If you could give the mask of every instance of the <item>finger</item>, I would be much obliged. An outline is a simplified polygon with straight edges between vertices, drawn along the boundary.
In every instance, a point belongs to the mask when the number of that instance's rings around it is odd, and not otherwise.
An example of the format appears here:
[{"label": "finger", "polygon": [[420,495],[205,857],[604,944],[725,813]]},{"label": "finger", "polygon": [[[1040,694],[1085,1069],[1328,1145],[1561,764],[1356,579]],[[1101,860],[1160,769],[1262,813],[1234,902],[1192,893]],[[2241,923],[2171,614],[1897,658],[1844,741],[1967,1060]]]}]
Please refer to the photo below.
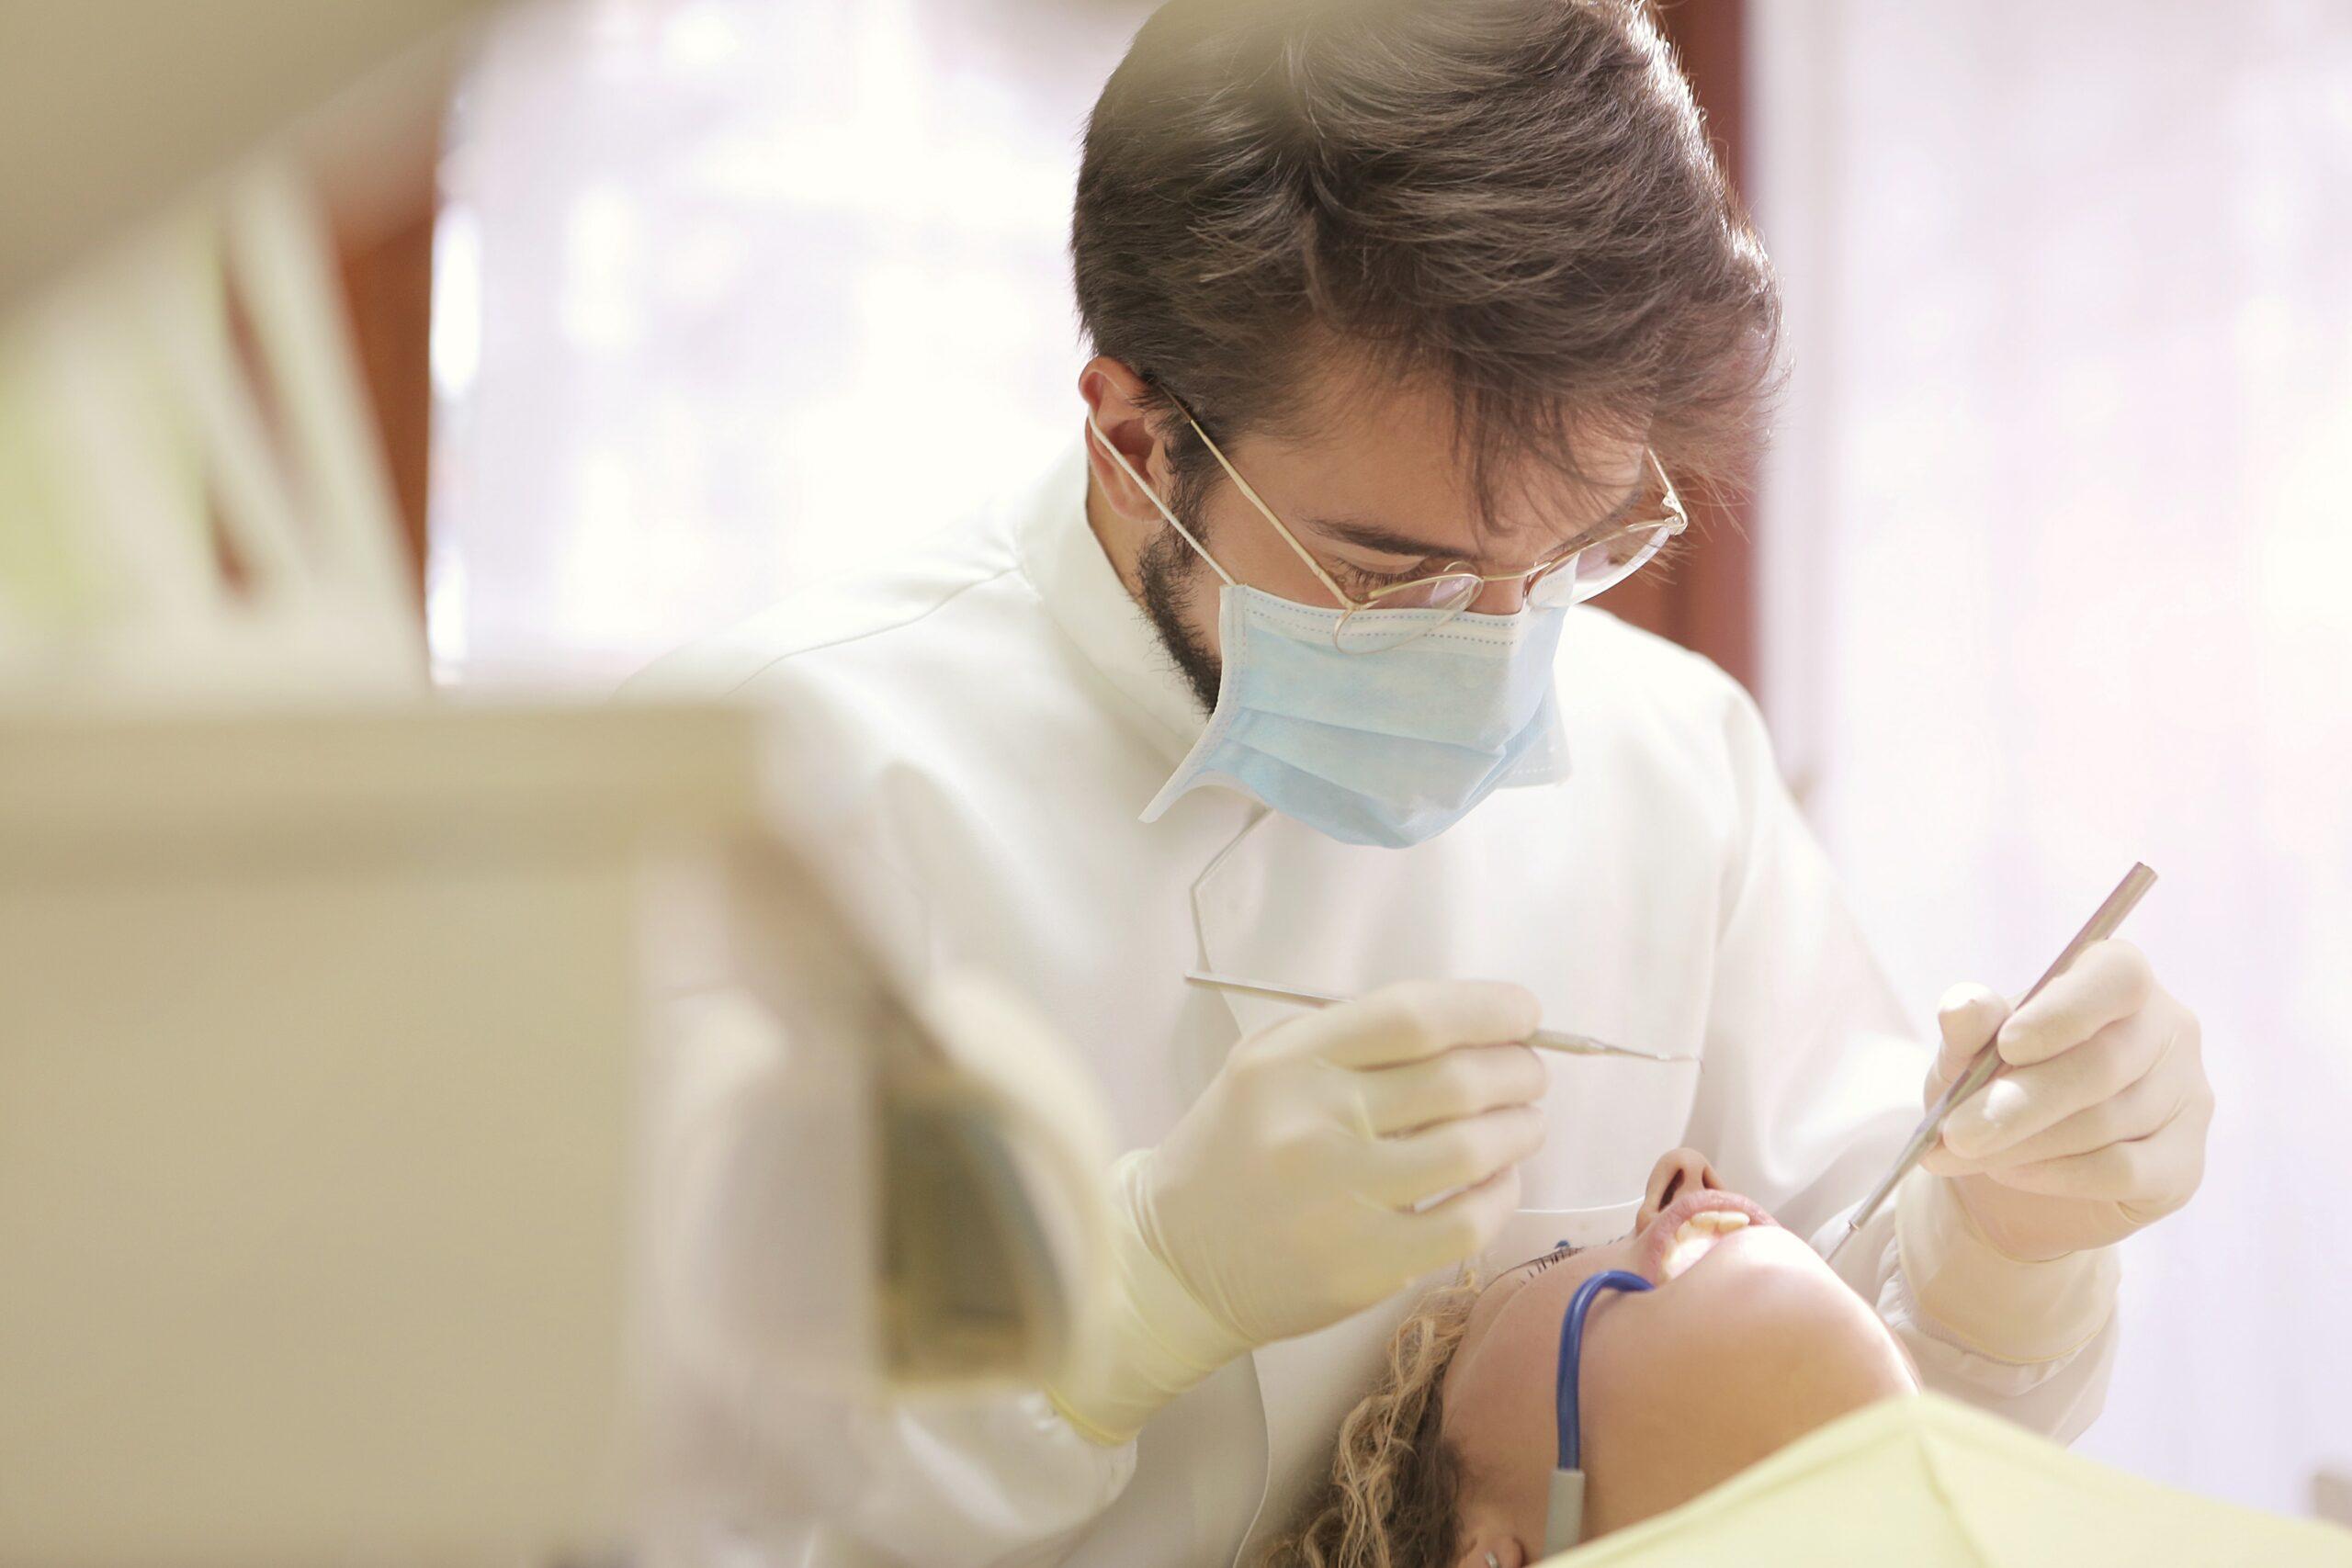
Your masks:
[{"label": "finger", "polygon": [[2160,1021],[2141,1013],[2108,1025],[2078,1045],[2047,1060],[2007,1070],[1954,1109],[1945,1122],[1941,1141],[1955,1154],[1971,1160],[2014,1163],[2002,1156],[2013,1145],[2122,1093],[2143,1077],[2162,1060],[2167,1041]]},{"label": "finger", "polygon": [[1358,1068],[1380,1067],[1430,1057],[1456,1046],[1519,1041],[1532,1033],[1541,1020],[1537,998],[1524,987],[1506,981],[1408,981],[1385,987],[1352,1001],[1335,1005],[1283,1026],[1282,1049],[1314,1054],[1338,1066]]},{"label": "finger", "polygon": [[1522,1104],[1449,1122],[1399,1137],[1378,1140],[1359,1191],[1372,1202],[1392,1209],[1406,1209],[1442,1193],[1475,1185],[1533,1155],[1543,1145],[1545,1128],[1542,1114]]},{"label": "finger", "polygon": [[1950,988],[1939,1002],[1939,1024],[1941,1043],[1928,1079],[1923,1103],[1931,1105],[1965,1070],[1992,1038],[2009,1010],[2006,1000],[1987,987],[1975,983],[1964,983]]},{"label": "finger", "polygon": [[1408,1280],[1474,1257],[1492,1244],[1519,1207],[1521,1187],[1520,1171],[1514,1164],[1424,1210],[1399,1215],[1395,1248]]},{"label": "finger", "polygon": [[2064,1198],[2127,1203],[2154,1214],[2171,1212],[2192,1193],[2202,1171],[2204,1126],[2209,1115],[2193,1103],[2155,1133],[2141,1138],[2110,1144],[2086,1153],[1985,1171],[1988,1179],[2017,1190]]},{"label": "finger", "polygon": [[1351,1074],[1361,1113],[1360,1130],[1372,1136],[1389,1135],[1538,1100],[1548,1087],[1548,1073],[1536,1052],[1524,1044],[1460,1046],[1426,1060]]},{"label": "finger", "polygon": [[2143,952],[2129,942],[2111,939],[2087,946],[2071,966],[2008,1018],[2000,1030],[1996,1042],[2004,1060],[2018,1066],[2045,1060],[2086,1040],[2106,1025],[2144,1008],[2154,990],[2154,974]]},{"label": "finger", "polygon": [[1974,1174],[1981,1168],[1977,1162],[1962,1158],[1939,1141],[1923,1155],[1919,1165],[1930,1174],[1948,1177]]},{"label": "finger", "polygon": [[2190,1086],[2166,1066],[2160,1066],[2120,1092],[1985,1156],[1963,1157],[1939,1143],[1932,1152],[1940,1158],[1926,1162],[1936,1175],[1981,1174],[2091,1152],[2109,1145],[2153,1135],[2177,1116],[2188,1103]]}]

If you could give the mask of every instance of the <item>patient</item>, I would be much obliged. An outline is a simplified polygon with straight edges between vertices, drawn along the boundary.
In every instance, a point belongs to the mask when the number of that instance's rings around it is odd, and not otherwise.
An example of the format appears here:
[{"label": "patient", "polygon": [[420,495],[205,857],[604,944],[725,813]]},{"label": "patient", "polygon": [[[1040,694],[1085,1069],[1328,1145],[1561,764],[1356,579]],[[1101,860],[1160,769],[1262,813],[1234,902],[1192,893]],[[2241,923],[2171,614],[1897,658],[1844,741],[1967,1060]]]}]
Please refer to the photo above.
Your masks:
[{"label": "patient", "polygon": [[1344,1422],[1331,1478],[1264,1562],[1345,1568],[1518,1568],[1541,1557],[1556,1449],[1555,1388],[1564,1314],[1578,1284],[1604,1269],[1625,1269],[1650,1281],[1653,1291],[1600,1295],[1586,1320],[1579,1380],[1585,1481],[1584,1540],[1674,1508],[1841,1415],[1920,1386],[1907,1354],[1868,1304],[1758,1205],[1726,1190],[1697,1152],[1678,1148],[1657,1162],[1633,1234],[1614,1243],[1539,1257],[1492,1280],[1439,1290],[1396,1332],[1388,1375]]},{"label": "patient", "polygon": [[[2082,1458],[2001,1419],[1920,1393],[1916,1366],[1873,1311],[1797,1237],[1747,1198],[1725,1190],[1702,1156],[1678,1148],[1654,1167],[1633,1234],[1615,1243],[1535,1258],[1487,1282],[1441,1289],[1396,1330],[1387,1374],[1343,1423],[1330,1479],[1261,1562],[1271,1568],[1521,1568],[1544,1557],[1548,1524],[1581,1544],[1574,1561],[1624,1568],[1811,1567],[1823,1562],[2002,1563],[2091,1568],[2352,1567],[2352,1535],[2183,1494]],[[1566,1422],[1558,1417],[1565,1321],[1581,1285],[1611,1269],[1640,1277],[1594,1283],[1584,1319],[1575,1389],[1582,1509],[1573,1472],[1553,1492]]]}]

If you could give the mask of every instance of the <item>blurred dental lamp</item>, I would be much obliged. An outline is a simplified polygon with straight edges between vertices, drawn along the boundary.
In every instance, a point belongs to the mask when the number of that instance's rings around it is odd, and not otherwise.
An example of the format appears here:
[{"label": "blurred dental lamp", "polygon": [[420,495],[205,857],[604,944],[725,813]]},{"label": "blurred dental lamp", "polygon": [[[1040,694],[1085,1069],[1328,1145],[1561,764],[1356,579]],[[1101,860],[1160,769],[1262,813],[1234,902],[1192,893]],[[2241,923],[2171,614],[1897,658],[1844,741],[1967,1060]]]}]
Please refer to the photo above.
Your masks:
[{"label": "blurred dental lamp", "polygon": [[332,262],[327,215],[355,231],[431,182],[436,124],[477,0],[213,0],[193,6],[118,0],[20,0],[0,11],[0,703],[255,697],[297,691],[413,691],[424,669],[411,580]]},{"label": "blurred dental lamp", "polygon": [[891,974],[789,824],[820,790],[769,715],[720,706],[451,705],[427,691],[421,612],[331,255],[329,227],[349,235],[428,186],[447,90],[485,0],[12,0],[0,6],[0,1562],[526,1561],[615,1543],[626,1467],[648,1470],[670,1539],[751,1506],[814,1515],[863,1481],[813,1409],[1046,1376],[1067,1348],[1102,1267],[1093,1180],[1109,1156],[1101,1103],[1019,1000],[977,976],[933,987]]}]

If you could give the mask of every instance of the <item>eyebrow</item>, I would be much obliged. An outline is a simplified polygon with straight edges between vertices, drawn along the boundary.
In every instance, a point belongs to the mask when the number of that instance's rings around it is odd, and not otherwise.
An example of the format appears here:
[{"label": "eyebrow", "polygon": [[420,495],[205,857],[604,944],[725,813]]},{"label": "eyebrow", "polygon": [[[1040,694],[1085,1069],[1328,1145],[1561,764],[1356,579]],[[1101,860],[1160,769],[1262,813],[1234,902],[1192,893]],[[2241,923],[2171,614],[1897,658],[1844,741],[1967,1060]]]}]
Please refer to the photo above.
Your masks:
[{"label": "eyebrow", "polygon": [[1415,538],[1379,525],[1344,519],[1306,518],[1306,525],[1336,540],[1367,549],[1419,558],[1453,552],[1450,547]]},{"label": "eyebrow", "polygon": [[[1305,518],[1306,525],[1336,540],[1365,549],[1417,558],[1432,558],[1442,556],[1464,559],[1462,552],[1446,544],[1419,539],[1376,523],[1343,518]],[[1623,499],[1603,518],[1561,542],[1544,559],[1555,558],[1577,544],[1596,538],[1626,519],[1648,487],[1638,481]]]}]

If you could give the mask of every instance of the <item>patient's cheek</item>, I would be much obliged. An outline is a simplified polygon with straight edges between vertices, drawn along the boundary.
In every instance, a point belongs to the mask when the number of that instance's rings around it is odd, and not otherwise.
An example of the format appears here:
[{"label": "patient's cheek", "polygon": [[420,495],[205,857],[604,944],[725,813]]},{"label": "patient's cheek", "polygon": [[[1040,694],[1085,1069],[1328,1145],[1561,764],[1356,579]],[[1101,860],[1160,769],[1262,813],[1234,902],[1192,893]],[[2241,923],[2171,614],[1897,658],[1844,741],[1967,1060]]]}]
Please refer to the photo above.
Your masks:
[{"label": "patient's cheek", "polygon": [[1674,1507],[1742,1468],[1753,1442],[1738,1440],[1737,1427],[1747,1424],[1748,1413],[1724,1397],[1713,1357],[1701,1341],[1703,1330],[1668,1301],[1630,1297],[1588,1323],[1580,1384],[1582,1461],[1587,1476],[1586,1530],[1589,1537],[1628,1525]]},{"label": "patient's cheek", "polygon": [[1739,1239],[1654,1293],[1629,1297],[1589,1322],[1580,1384],[1590,1531],[1619,1528],[1679,1505],[1842,1414],[1915,1387],[1901,1353],[1870,1308],[1786,1232]]}]

